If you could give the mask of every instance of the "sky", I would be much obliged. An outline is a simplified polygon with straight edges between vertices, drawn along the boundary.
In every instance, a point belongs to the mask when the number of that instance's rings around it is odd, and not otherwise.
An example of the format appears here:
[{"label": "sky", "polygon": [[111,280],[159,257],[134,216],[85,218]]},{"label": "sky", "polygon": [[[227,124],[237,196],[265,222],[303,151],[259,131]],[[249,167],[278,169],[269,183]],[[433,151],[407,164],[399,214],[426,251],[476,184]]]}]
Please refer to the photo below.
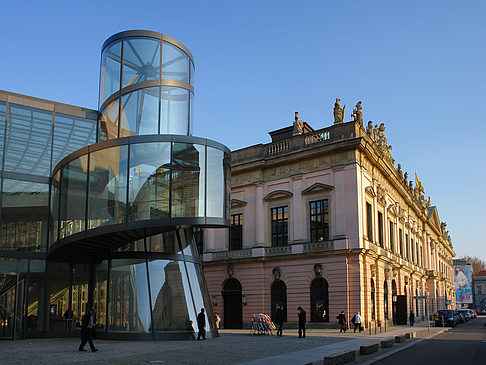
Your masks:
[{"label": "sky", "polygon": [[486,260],[486,240],[481,227],[486,223],[486,169],[483,149],[486,144],[486,21],[486,1],[357,1],[284,1],[210,1],[90,1],[7,1],[1,4],[0,41],[0,89],[97,110],[100,53],[103,42],[113,34],[130,29],[147,29],[167,34],[184,44],[195,58],[195,121],[193,135],[220,141],[232,150],[270,141],[268,132],[291,125],[295,111],[316,130],[333,124],[332,110],[336,96],[346,105],[346,121],[350,120],[350,112],[357,101],[362,101],[364,122],[385,123],[388,142],[393,146],[392,155],[412,177],[417,173],[432,204],[437,206],[440,220],[446,222],[457,256],[470,255]]}]

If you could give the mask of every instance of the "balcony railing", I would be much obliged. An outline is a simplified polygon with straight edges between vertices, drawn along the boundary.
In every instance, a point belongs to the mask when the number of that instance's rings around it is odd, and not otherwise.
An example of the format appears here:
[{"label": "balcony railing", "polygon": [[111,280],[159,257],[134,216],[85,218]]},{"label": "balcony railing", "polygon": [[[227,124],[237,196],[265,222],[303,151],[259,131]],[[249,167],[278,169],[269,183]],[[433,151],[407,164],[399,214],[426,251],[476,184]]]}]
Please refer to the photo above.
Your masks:
[{"label": "balcony railing", "polygon": [[232,152],[231,158],[233,165],[246,162],[282,155],[287,153],[291,153],[313,147],[317,144],[328,144],[343,140],[359,137],[362,130],[358,124],[353,122],[339,124],[335,125],[308,133],[294,136],[290,138],[272,143],[257,145]]}]

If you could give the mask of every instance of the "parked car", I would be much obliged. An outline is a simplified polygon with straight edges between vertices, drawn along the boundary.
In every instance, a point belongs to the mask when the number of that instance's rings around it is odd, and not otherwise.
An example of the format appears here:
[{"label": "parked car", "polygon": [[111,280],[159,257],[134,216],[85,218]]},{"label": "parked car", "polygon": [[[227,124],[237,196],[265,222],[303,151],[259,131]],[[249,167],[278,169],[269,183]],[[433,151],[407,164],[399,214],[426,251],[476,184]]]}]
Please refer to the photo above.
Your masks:
[{"label": "parked car", "polygon": [[463,323],[467,321],[468,319],[469,321],[469,317],[467,313],[467,310],[463,309],[461,309],[457,310],[457,311],[461,317],[461,322]]},{"label": "parked car", "polygon": [[447,326],[451,326],[453,327],[462,320],[461,319],[461,318],[458,311],[452,310],[440,310],[436,312],[434,319],[435,326],[442,326],[443,324]]},{"label": "parked car", "polygon": [[474,311],[472,309],[468,309],[466,310],[470,320],[473,319],[474,319]]}]

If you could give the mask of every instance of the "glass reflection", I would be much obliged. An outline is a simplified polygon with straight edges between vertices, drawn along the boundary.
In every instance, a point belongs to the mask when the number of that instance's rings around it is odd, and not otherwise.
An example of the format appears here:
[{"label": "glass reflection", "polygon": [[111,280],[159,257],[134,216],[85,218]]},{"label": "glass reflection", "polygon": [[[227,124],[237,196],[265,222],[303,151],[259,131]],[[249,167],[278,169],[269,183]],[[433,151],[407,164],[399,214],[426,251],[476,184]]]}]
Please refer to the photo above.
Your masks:
[{"label": "glass reflection", "polygon": [[161,96],[161,117],[160,134],[173,134],[188,135],[189,115],[189,92],[188,90],[176,87],[163,86]]},{"label": "glass reflection", "polygon": [[[89,264],[73,264],[72,273],[73,273],[72,280],[72,288],[71,286],[72,294],[72,302],[71,309],[72,313],[63,312],[63,316],[66,320],[71,316],[73,320],[73,326],[72,330],[81,326],[81,321],[82,317],[88,309],[88,293],[89,271]],[[69,320],[68,325],[69,327]]]},{"label": "glass reflection", "polygon": [[[70,286],[70,282],[72,275],[72,268],[70,264],[65,263],[49,262],[49,329],[51,333],[56,333],[60,334],[65,332],[65,323],[63,315],[69,308]],[[87,293],[85,293],[85,299],[87,302]]]},{"label": "glass reflection", "polygon": [[92,229],[103,225],[123,223],[125,220],[126,211],[127,181],[128,157],[128,146],[124,146],[114,147],[92,152],[90,158],[89,193],[88,208],[88,229]]},{"label": "glass reflection", "polygon": [[100,94],[99,106],[101,106],[106,99],[120,89],[121,55],[121,41],[115,41],[104,49],[102,56],[101,71]]},{"label": "glass reflection", "polygon": [[224,202],[225,198],[225,187],[224,170],[225,166],[224,161],[224,152],[211,147],[207,147],[207,210],[206,217],[223,217],[225,212]]},{"label": "glass reflection", "polygon": [[109,139],[113,139],[118,137],[118,132],[119,110],[119,98],[109,103],[103,112],[100,120],[98,134],[98,141],[104,141]]},{"label": "glass reflection", "polygon": [[196,312],[196,308],[192,299],[192,286],[189,281],[187,274],[185,263],[183,261],[179,261],[178,263],[180,271],[183,273],[182,278],[182,287],[188,306],[187,305],[188,310],[189,318],[192,328],[194,332],[198,332],[197,320],[197,316],[198,312]]},{"label": "glass reflection", "polygon": [[4,179],[3,184],[2,203],[1,212],[2,220],[0,226],[0,250],[14,250],[37,251],[45,250],[46,246],[47,232],[48,194],[49,189],[47,184],[42,184],[23,181]]},{"label": "glass reflection", "polygon": [[123,56],[123,87],[125,87],[140,82],[158,79],[160,78],[160,40],[149,38],[138,38],[130,37],[124,39]]},{"label": "glass reflection", "polygon": [[120,137],[124,137],[134,135],[158,134],[159,106],[159,87],[152,87],[138,90],[125,95],[122,98],[121,115],[121,122]]},{"label": "glass reflection", "polygon": [[[189,282],[191,283],[192,293],[193,298],[195,307],[198,313],[200,312],[201,308],[205,308],[206,325],[206,331],[210,328],[214,328],[213,321],[212,308],[209,304],[209,300],[208,295],[205,284],[202,279],[202,273],[199,265],[190,262],[186,262],[186,266],[188,275]],[[202,288],[204,288],[204,295],[203,293]]]},{"label": "glass reflection", "polygon": [[163,42],[162,63],[162,79],[170,79],[179,80],[184,82],[189,83],[189,57],[182,50],[175,46],[167,42]]},{"label": "glass reflection", "polygon": [[187,296],[188,293],[184,292],[183,277],[186,276],[185,271],[178,261],[160,260],[149,261],[149,270],[152,312],[153,323],[152,327],[155,332],[184,331],[193,331],[190,319],[188,308],[192,306],[191,296]]},{"label": "glass reflection", "polygon": [[139,259],[113,259],[111,266],[109,288],[110,297],[109,302],[109,330],[119,332],[128,332],[149,333],[151,321],[146,265],[145,260]]},{"label": "glass reflection", "polygon": [[53,112],[9,103],[7,130],[6,139],[6,151],[5,156],[4,169],[8,171],[18,172],[37,175],[50,176],[51,162],[51,152]]},{"label": "glass reflection", "polygon": [[174,231],[170,231],[160,234],[159,234],[146,238],[147,250],[149,252],[161,252],[173,254],[181,253],[177,243],[176,232]]},{"label": "glass reflection", "polygon": [[53,177],[51,181],[51,189],[50,216],[49,225],[50,223],[49,240],[49,246],[58,239],[59,219],[59,210],[60,176],[61,170],[58,170],[56,174]]},{"label": "glass reflection", "polygon": [[205,180],[205,147],[200,145],[181,143],[173,143],[172,179],[172,217],[204,217],[204,202]]},{"label": "glass reflection", "polygon": [[55,115],[53,149],[52,166],[55,167],[60,160],[69,154],[88,145],[92,144],[96,142],[96,116],[93,116],[93,119],[83,118],[75,116],[57,113]]},{"label": "glass reflection", "polygon": [[129,183],[129,221],[135,221],[151,219],[160,219],[169,217],[170,168],[170,143],[143,143],[130,146],[130,156]]},{"label": "glass reflection", "polygon": [[129,251],[134,252],[145,252],[145,246],[144,239],[139,239],[141,240],[134,241],[127,244],[125,244],[115,249],[115,252],[125,252]]},{"label": "glass reflection", "polygon": [[25,337],[33,337],[37,333],[42,332],[42,323],[45,318],[45,311],[41,310],[45,307],[45,297],[44,293],[45,287],[47,281],[45,275],[41,274],[30,274],[29,276],[27,292],[26,305],[27,314],[26,321],[26,326]]},{"label": "glass reflection", "polygon": [[[0,101],[0,152],[1,150],[3,155],[4,138],[5,132],[6,109],[6,104],[4,101]],[[0,158],[0,169],[2,169],[3,165],[3,158]]]},{"label": "glass reflection", "polygon": [[97,310],[96,318],[97,324],[100,328],[105,328],[106,322],[106,299],[107,289],[108,267],[108,260],[105,260],[96,266],[96,274],[94,294],[94,305]]},{"label": "glass reflection", "polygon": [[60,216],[60,226],[59,239],[63,238],[82,231],[85,229],[87,177],[87,154],[70,162],[62,168],[61,177],[61,185]]}]

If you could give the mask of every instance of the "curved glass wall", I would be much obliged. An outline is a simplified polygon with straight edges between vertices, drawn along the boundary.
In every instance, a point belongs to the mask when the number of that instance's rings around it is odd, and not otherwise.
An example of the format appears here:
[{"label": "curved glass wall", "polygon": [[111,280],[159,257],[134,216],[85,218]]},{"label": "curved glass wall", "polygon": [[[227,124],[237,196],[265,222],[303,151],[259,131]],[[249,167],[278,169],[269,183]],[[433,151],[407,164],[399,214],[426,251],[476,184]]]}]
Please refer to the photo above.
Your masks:
[{"label": "curved glass wall", "polygon": [[158,136],[161,141],[131,142],[128,137],[118,141],[119,145],[113,146],[113,142],[103,142],[88,147],[83,154],[74,153],[66,158],[56,167],[51,183],[52,189],[50,209],[51,215],[51,244],[56,241],[86,230],[128,222],[129,223],[165,219],[170,227],[172,219],[179,219],[177,225],[183,223],[180,219],[192,218],[185,224],[199,224],[226,225],[220,221],[213,221],[208,224],[207,219],[215,219],[229,220],[229,195],[228,182],[230,174],[229,159],[229,150],[223,146],[211,141],[192,137]]},{"label": "curved glass wall", "polygon": [[181,44],[175,40],[162,34],[150,32],[128,31],[114,36],[102,50],[99,102],[101,114],[99,120],[98,141],[134,135],[171,134],[190,135],[191,127],[193,91],[194,63],[189,51]]},{"label": "curved glass wall", "polygon": [[[128,250],[118,251],[115,258],[102,261],[96,268],[95,301],[97,309],[98,324],[102,327],[96,333],[106,333],[108,338],[120,334],[133,334],[145,336],[152,334],[153,338],[167,334],[178,334],[185,338],[193,338],[197,330],[197,315],[201,308],[205,308],[208,333],[209,337],[215,328],[212,318],[212,310],[206,288],[203,282],[201,265],[198,260],[188,253],[196,250],[190,229],[181,229],[142,239],[137,245],[127,246]],[[135,251],[138,257],[132,258]],[[142,246],[135,250],[136,246]]]}]

